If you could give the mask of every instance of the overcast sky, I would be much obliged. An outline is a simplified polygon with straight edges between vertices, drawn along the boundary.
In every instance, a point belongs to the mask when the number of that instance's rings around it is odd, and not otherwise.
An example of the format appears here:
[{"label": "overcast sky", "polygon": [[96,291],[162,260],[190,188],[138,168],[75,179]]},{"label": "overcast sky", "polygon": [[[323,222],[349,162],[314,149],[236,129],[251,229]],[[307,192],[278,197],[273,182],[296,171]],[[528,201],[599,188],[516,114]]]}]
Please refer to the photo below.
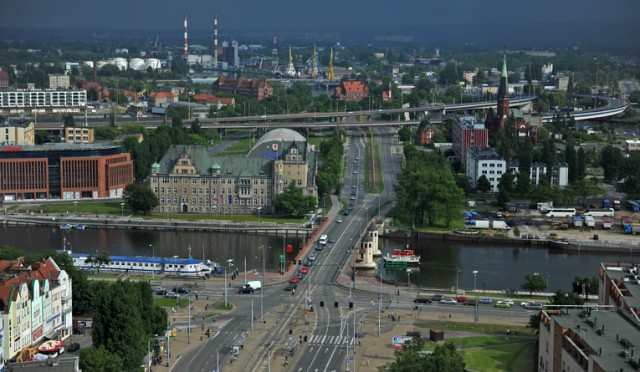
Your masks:
[{"label": "overcast sky", "polygon": [[437,23],[463,27],[467,24],[485,23],[488,27],[499,28],[502,18],[509,23],[540,21],[558,22],[567,21],[629,21],[638,18],[640,7],[639,0],[441,0],[276,0],[272,1],[258,0],[207,0],[152,0],[59,0],[1,0],[0,27],[68,27],[105,29],[109,30],[126,29],[163,30],[181,28],[183,15],[188,14],[190,26],[195,29],[211,28],[213,14],[218,13],[220,26],[232,29],[310,29],[331,31],[334,26],[347,27],[377,26],[384,28],[403,26],[415,26]]}]

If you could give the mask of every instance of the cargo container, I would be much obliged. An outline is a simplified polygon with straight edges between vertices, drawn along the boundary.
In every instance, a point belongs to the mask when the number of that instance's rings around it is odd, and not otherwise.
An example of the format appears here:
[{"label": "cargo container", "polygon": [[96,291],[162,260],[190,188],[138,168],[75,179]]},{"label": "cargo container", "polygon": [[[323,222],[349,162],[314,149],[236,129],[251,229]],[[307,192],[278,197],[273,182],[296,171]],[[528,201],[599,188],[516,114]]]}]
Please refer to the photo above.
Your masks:
[{"label": "cargo container", "polygon": [[583,225],[583,221],[582,217],[578,216],[573,216],[572,220],[575,227],[582,227]]},{"label": "cargo container", "polygon": [[640,212],[640,205],[638,202],[634,201],[627,201],[627,209],[633,212]]},{"label": "cargo container", "polygon": [[627,234],[635,234],[633,235],[640,233],[640,224],[636,223],[631,223],[624,226],[624,233]]},{"label": "cargo container", "polygon": [[611,229],[612,227],[612,223],[613,219],[610,217],[605,216],[605,217],[602,218],[603,225],[603,229]]}]

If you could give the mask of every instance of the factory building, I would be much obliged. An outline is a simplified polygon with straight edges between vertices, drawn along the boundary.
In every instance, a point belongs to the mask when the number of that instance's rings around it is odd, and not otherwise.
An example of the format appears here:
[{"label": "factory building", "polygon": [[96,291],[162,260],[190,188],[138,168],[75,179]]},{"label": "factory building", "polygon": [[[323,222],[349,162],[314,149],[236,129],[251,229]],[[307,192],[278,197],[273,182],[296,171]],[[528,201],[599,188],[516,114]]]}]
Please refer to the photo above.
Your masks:
[{"label": "factory building", "polygon": [[48,75],[49,83],[49,88],[54,90],[61,89],[66,89],[70,88],[70,79],[68,75],[50,74]]},{"label": "factory building", "polygon": [[6,89],[0,91],[0,113],[7,114],[19,114],[36,112],[41,113],[66,113],[83,112],[87,104],[87,94],[86,90],[78,90],[74,89],[64,90],[42,90]]}]

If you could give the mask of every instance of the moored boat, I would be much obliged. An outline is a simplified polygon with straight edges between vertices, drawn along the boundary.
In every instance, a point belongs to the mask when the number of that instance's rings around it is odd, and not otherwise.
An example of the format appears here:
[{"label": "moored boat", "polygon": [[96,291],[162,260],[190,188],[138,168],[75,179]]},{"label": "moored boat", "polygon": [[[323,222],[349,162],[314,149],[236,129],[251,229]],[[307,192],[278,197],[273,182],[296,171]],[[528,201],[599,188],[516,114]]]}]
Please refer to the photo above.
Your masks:
[{"label": "moored boat", "polygon": [[386,267],[407,266],[418,266],[420,263],[420,255],[415,254],[414,250],[408,249],[394,249],[392,254],[387,253],[387,255],[383,257],[384,262]]}]

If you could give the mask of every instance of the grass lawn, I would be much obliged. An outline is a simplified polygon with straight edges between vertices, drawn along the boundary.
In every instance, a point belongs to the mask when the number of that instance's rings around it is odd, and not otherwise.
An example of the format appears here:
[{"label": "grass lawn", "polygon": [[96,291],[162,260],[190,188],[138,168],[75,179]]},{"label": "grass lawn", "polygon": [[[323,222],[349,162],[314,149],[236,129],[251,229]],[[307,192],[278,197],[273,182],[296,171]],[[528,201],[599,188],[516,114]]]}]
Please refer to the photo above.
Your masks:
[{"label": "grass lawn", "polygon": [[224,303],[222,303],[216,307],[218,308],[216,309],[221,310],[232,310],[233,308],[233,304],[229,303],[228,302],[226,308]]},{"label": "grass lawn", "polygon": [[[175,307],[176,305],[176,299],[174,298],[154,297],[153,300],[154,305],[157,305],[163,307]],[[188,306],[188,300],[183,298],[179,300],[179,307],[184,307]]]},{"label": "grass lawn", "polygon": [[381,193],[384,189],[384,184],[382,174],[380,150],[380,146],[378,140],[374,138],[374,139],[367,141],[365,148],[366,157],[365,172],[365,191],[369,193]]},{"label": "grass lawn", "polygon": [[[81,201],[76,204],[72,203],[52,204],[44,204],[36,206],[27,206],[19,208],[23,210],[33,211],[38,214],[41,210],[44,213],[55,213],[92,214],[114,214],[119,215],[123,213],[123,211],[119,201],[113,202],[83,202]],[[128,215],[130,214],[125,205],[124,212]]]},{"label": "grass lawn", "polygon": [[432,329],[452,330],[473,332],[491,334],[506,335],[507,330],[516,331],[521,335],[526,335],[533,336],[537,333],[533,329],[521,326],[498,325],[494,324],[479,324],[475,325],[471,323],[443,322],[437,322],[425,322],[419,323],[418,327]]},{"label": "grass lawn", "polygon": [[467,346],[468,340],[475,341],[474,339],[483,339],[481,337],[462,338],[462,355],[468,369],[478,371],[535,371],[534,359],[536,344],[535,340],[531,339],[512,339],[501,344],[494,344],[488,343],[476,349],[467,349],[472,346]]},{"label": "grass lawn", "polygon": [[250,137],[248,138],[243,138],[239,140],[235,143],[227,148],[224,152],[219,153],[218,156],[225,156],[244,155],[252,148],[253,144],[252,138]]}]

